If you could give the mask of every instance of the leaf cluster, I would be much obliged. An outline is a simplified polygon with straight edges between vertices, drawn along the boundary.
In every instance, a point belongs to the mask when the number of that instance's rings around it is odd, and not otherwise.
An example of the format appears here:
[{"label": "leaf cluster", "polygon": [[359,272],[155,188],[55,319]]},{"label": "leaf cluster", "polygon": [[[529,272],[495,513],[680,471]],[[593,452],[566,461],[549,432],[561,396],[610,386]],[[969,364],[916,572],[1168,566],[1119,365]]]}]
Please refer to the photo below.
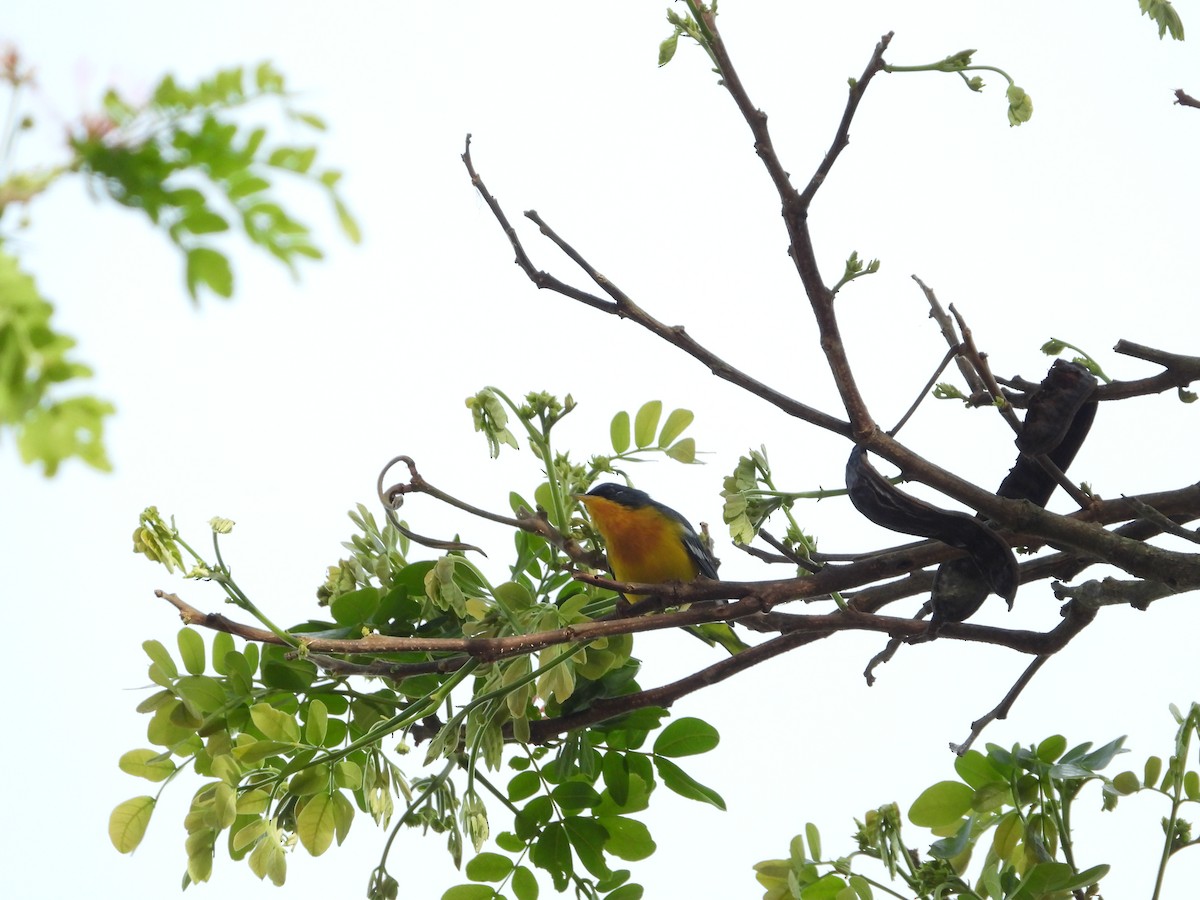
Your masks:
[{"label": "leaf cluster", "polygon": [[104,419],[115,410],[110,403],[90,395],[60,396],[56,389],[67,383],[92,376],[91,368],[73,358],[74,339],[56,330],[52,324],[53,306],[39,291],[32,276],[21,270],[19,260],[0,247],[0,427],[12,427],[23,462],[41,462],[45,476],[53,476],[64,459],[75,457],[100,470],[111,469],[102,440]]},{"label": "leaf cluster", "polygon": [[[1192,742],[1200,732],[1200,706],[1193,704],[1186,716],[1172,706],[1177,728],[1174,751],[1165,765],[1157,755],[1147,758],[1140,774],[1128,769],[1110,778],[1102,772],[1125,751],[1122,737],[1095,749],[1090,742],[1067,749],[1067,740],[1058,734],[1028,747],[987,745],[986,753],[970,750],[954,761],[958,779],[939,782],[924,790],[909,807],[908,822],[931,831],[935,837],[924,862],[905,840],[901,812],[894,802],[869,811],[856,824],[857,851],[832,859],[822,858],[819,830],[810,823],[804,835],[792,838],[790,858],[763,861],[755,866],[758,881],[766,888],[765,900],[828,898],[832,900],[867,900],[880,894],[899,896],[887,883],[901,881],[915,898],[965,897],[974,900],[1064,900],[1071,897],[1094,896],[1111,867],[1106,864],[1083,865],[1072,827],[1073,814],[1088,784],[1099,784],[1103,810],[1114,811],[1120,798],[1143,790],[1159,794],[1170,803],[1170,812],[1163,820],[1164,845],[1154,897],[1158,896],[1167,862],[1178,851],[1196,844],[1191,825],[1179,812],[1188,803],[1200,803],[1200,774],[1186,766]],[[968,881],[968,867],[981,852],[983,857]]]},{"label": "leaf cluster", "polygon": [[233,295],[233,273],[228,258],[211,239],[238,224],[248,241],[268,252],[295,273],[300,259],[320,259],[323,255],[313,241],[310,228],[287,212],[272,191],[274,178],[287,173],[327,192],[346,235],[357,242],[359,229],[337,189],[341,172],[316,167],[317,149],[314,145],[270,144],[265,125],[248,126],[235,114],[254,102],[269,99],[280,103],[288,119],[319,132],[327,127],[318,116],[290,108],[284,77],[268,62],[255,67],[250,85],[242,67],[226,69],[190,88],[179,85],[170,74],[160,81],[147,104],[134,105],[111,89],[104,98],[104,118],[94,119],[71,139],[75,169],[91,177],[92,183],[120,204],[143,212],[184,254],[187,291],[195,301],[202,287],[225,299]]},{"label": "leaf cluster", "polygon": [[[318,166],[316,146],[270,142],[266,126],[250,118],[249,107],[266,103],[279,107],[288,120],[308,130],[325,130],[321,118],[292,107],[283,76],[267,62],[248,73],[241,68],[226,69],[192,87],[181,86],[169,74],[159,82],[148,101],[135,105],[111,89],[104,97],[102,113],[85,117],[68,137],[69,158],[58,165],[12,170],[18,138],[35,127],[33,116],[18,114],[22,94],[34,80],[15,50],[5,52],[0,80],[7,88],[9,108],[0,137],[0,218],[29,205],[54,183],[68,176],[81,175],[95,192],[141,213],[184,254],[186,288],[194,301],[204,289],[224,298],[233,295],[234,273],[219,237],[238,227],[246,239],[283,263],[294,275],[301,260],[322,258],[310,228],[287,211],[277,193],[282,178],[312,185],[328,196],[344,233],[357,243],[360,230],[339,191],[341,172]],[[4,243],[8,229],[0,233],[0,428],[12,428],[23,462],[40,462],[45,476],[53,476],[64,459],[75,458],[102,471],[110,468],[103,442],[103,423],[114,410],[112,403],[91,395],[62,396],[63,387],[90,377],[92,370],[69,355],[76,341],[55,328],[52,306]]]},{"label": "leaf cluster", "polygon": [[[315,857],[344,840],[357,813],[368,813],[380,827],[410,827],[445,835],[451,858],[459,865],[468,846],[477,854],[465,868],[470,883],[449,890],[450,897],[536,897],[538,869],[559,889],[573,888],[582,896],[633,900],[642,890],[615,861],[637,861],[653,853],[655,843],[639,817],[659,784],[684,797],[724,808],[720,795],[689,776],[675,760],[716,747],[716,729],[695,718],[669,722],[665,708],[642,705],[588,728],[546,730],[543,726],[639,691],[633,636],[628,633],[559,642],[485,659],[438,648],[441,642],[518,639],[587,624],[614,611],[615,593],[571,578],[575,563],[559,542],[518,527],[504,581],[496,582],[461,549],[419,560],[405,523],[390,520],[382,524],[362,505],[350,515],[358,529],[316,593],[326,615],[281,630],[263,614],[237,584],[221,557],[220,543],[233,524],[219,517],[211,522],[216,560],[205,559],[152,507],[141,514],[133,549],[169,569],[222,586],[229,601],[260,619],[274,643],[237,645],[228,631],[216,632],[209,654],[197,631],[186,627],[178,635],[178,661],[160,642],[147,642],[151,680],[160,688],[138,707],[147,716],[149,744],[123,757],[123,770],[154,781],[167,781],[190,766],[202,779],[185,822],[189,881],[207,881],[219,842],[232,859],[245,859],[257,876],[283,883],[288,849],[297,843]],[[659,401],[613,418],[612,451],[582,466],[553,451],[550,432],[575,404],[535,392],[516,405],[502,391],[490,387],[467,403],[490,448],[517,443],[499,437],[515,419],[543,470],[532,504],[514,491],[510,499],[514,515],[528,517],[563,503],[564,519],[584,543],[594,542],[574,495],[598,476],[655,453],[691,461],[695,445],[681,436],[694,417],[684,409],[662,418]],[[122,853],[137,847],[153,812],[155,797],[136,797],[114,810],[109,835]],[[411,639],[431,650],[330,655],[313,651],[317,641],[353,641],[366,635]],[[397,895],[385,852],[368,888],[373,899]],[[424,744],[424,759],[413,773],[388,746],[407,752],[411,743]],[[497,807],[512,819],[495,837],[496,851],[482,852]],[[504,788],[488,772],[514,772]]]}]

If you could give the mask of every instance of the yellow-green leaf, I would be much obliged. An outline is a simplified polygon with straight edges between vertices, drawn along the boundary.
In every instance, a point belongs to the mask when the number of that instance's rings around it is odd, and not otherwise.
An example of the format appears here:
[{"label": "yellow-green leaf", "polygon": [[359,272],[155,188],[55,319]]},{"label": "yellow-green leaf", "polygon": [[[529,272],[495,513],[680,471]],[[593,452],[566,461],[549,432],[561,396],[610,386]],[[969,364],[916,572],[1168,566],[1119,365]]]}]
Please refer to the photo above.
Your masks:
[{"label": "yellow-green leaf", "polygon": [[143,778],[153,782],[163,781],[175,771],[176,767],[174,763],[167,754],[147,748],[130,750],[119,759],[119,768],[128,774]]},{"label": "yellow-green leaf", "polygon": [[628,412],[620,411],[614,416],[610,425],[610,436],[613,449],[618,454],[624,453],[630,447],[630,418]]},{"label": "yellow-green leaf", "polygon": [[658,445],[661,449],[670,446],[694,420],[694,415],[690,410],[682,409],[675,409],[668,416],[659,434]]},{"label": "yellow-green leaf", "polygon": [[634,424],[634,439],[637,449],[643,449],[654,444],[662,409],[662,401],[655,400],[645,403],[636,414]]},{"label": "yellow-green leaf", "polygon": [[303,807],[296,820],[296,833],[304,847],[313,856],[319,856],[327,850],[333,841],[338,816],[334,799],[330,793],[314,795]]},{"label": "yellow-green leaf", "polygon": [[109,838],[116,850],[122,853],[130,853],[139,845],[145,833],[155,806],[155,798],[148,796],[140,796],[125,801],[117,806],[110,815],[109,826]]},{"label": "yellow-green leaf", "polygon": [[275,708],[266,703],[259,703],[250,708],[251,717],[256,727],[270,740],[297,743],[300,739],[299,727],[294,717]]},{"label": "yellow-green leaf", "polygon": [[308,716],[305,731],[306,739],[310,744],[318,746],[323,744],[327,732],[328,712],[324,703],[318,699],[314,699],[309,703]]}]

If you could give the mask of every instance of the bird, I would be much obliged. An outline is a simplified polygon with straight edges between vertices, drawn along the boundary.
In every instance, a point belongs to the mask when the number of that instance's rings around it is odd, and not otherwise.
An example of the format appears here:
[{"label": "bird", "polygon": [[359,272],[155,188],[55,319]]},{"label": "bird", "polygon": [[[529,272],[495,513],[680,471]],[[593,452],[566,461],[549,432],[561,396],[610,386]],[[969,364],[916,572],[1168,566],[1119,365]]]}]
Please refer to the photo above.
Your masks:
[{"label": "bird", "polygon": [[[687,519],[675,510],[655,501],[646,492],[615,483],[604,483],[577,497],[587,509],[594,526],[604,540],[610,568],[615,580],[645,583],[689,582],[702,575],[717,581],[716,563]],[[644,595],[629,595],[629,602],[634,603],[644,599]]]},{"label": "bird", "polygon": [[[576,497],[585,507],[596,529],[604,540],[609,567],[615,580],[651,584],[692,581],[700,577],[719,580],[715,560],[687,519],[677,511],[653,500],[646,492],[616,483],[603,483]],[[710,644],[719,643],[732,654],[748,646],[737,637],[727,623],[715,622],[687,629]],[[632,605],[644,599],[645,595],[631,594],[626,598]]]}]

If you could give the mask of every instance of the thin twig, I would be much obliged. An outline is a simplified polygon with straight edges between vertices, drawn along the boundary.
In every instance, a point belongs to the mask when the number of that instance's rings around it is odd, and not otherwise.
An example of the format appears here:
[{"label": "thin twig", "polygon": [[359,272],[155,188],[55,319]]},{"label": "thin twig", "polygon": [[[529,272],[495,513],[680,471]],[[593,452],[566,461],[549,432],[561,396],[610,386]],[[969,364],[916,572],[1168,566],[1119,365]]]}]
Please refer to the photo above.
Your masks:
[{"label": "thin twig", "polygon": [[832,144],[803,193],[797,193],[779,160],[767,126],[767,115],[752,102],[733,64],[716,23],[715,13],[708,9],[702,17],[711,34],[710,48],[721,72],[722,81],[752,132],[755,150],[764,164],[781,200],[782,213],[789,240],[789,253],[800,277],[818,326],[821,346],[857,441],[876,429],[857,384],[845,350],[834,310],[833,295],[820,275],[808,223],[808,210],[813,198],[849,139],[849,129],[862,97],[874,76],[882,69],[884,53],[892,37],[891,32],[881,38],[860,78],[851,86],[846,108]]},{"label": "thin twig", "polygon": [[954,304],[950,304],[949,310],[957,323],[962,339],[963,356],[979,377],[997,409],[1016,435],[1021,432],[1021,422],[1005,399],[1003,392],[992,373],[984,355],[979,351],[973,339],[973,334]]},{"label": "thin twig", "polygon": [[1037,656],[1026,668],[1000,703],[994,708],[982,717],[972,722],[970,734],[962,744],[950,743],[950,749],[958,756],[964,755],[983,731],[992,721],[1005,719],[1016,699],[1041,667],[1050,659],[1049,655]]},{"label": "thin twig", "polygon": [[961,341],[955,330],[953,322],[940,303],[933,290],[914,274],[912,278],[922,289],[930,306],[929,316],[934,319],[948,345],[956,354],[956,364],[968,386],[972,403],[979,404],[978,397],[987,396],[990,403],[990,394],[980,377],[961,354]]},{"label": "thin twig", "polygon": [[919,406],[930,394],[935,385],[949,363],[958,356],[958,346],[949,349],[936,369],[918,394],[916,398],[909,408],[896,424],[886,433],[893,438],[915,412]]},{"label": "thin twig", "polygon": [[715,375],[761,398],[787,414],[842,436],[849,436],[851,431],[849,423],[800,402],[742,372],[693,339],[682,326],[669,326],[649,314],[591,266],[575,249],[548,226],[536,212],[526,213],[560,249],[574,260],[582,260],[585,271],[592,271],[601,279],[606,292],[617,291],[624,301],[607,300],[572,286],[534,267],[498,202],[488,191],[472,164],[469,145],[462,157],[474,185],[484,199],[518,252],[516,262],[537,287],[551,290],[613,315],[628,318],[692,356],[707,367]]},{"label": "thin twig", "polygon": [[1138,498],[1122,495],[1122,499],[1127,501],[1139,517],[1153,524],[1164,532],[1194,543],[1200,543],[1200,532],[1184,528]]}]

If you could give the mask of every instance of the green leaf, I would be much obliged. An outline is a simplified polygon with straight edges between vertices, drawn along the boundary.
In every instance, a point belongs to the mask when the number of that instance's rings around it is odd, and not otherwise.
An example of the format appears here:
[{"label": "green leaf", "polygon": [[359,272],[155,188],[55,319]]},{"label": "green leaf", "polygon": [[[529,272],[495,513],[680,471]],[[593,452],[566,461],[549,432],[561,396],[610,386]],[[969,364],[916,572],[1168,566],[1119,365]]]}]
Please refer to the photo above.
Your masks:
[{"label": "green leaf", "polygon": [[666,455],[672,459],[685,464],[691,464],[696,462],[696,452],[694,439],[689,437],[681,440],[666,449]]},{"label": "green leaf", "polygon": [[803,888],[800,893],[800,900],[838,900],[839,894],[848,887],[846,883],[840,876],[830,873],[824,876],[817,881]]},{"label": "green leaf", "polygon": [[1065,751],[1067,747],[1067,739],[1061,735],[1055,735],[1046,739],[1039,743],[1036,750],[1036,754],[1039,760],[1046,763],[1052,763],[1059,759]]},{"label": "green leaf", "polygon": [[507,857],[500,854],[488,852],[478,854],[466,864],[465,873],[472,881],[481,882],[499,882],[504,880],[514,868],[513,862]]},{"label": "green leaf", "polygon": [[692,717],[683,717],[673,721],[665,727],[654,742],[654,752],[658,755],[675,758],[708,752],[719,744],[719,734],[713,726],[703,720]]},{"label": "green leaf", "polygon": [[858,900],[872,900],[874,895],[869,882],[862,875],[852,874],[849,878],[849,885],[853,890]]},{"label": "green leaf", "polygon": [[806,823],[805,828],[805,835],[811,850],[812,859],[821,859],[821,845],[819,831],[816,825],[812,823]]},{"label": "green leaf", "polygon": [[531,870],[522,865],[518,865],[514,870],[510,885],[517,900],[537,900],[539,893],[539,889],[536,879]]},{"label": "green leaf", "polygon": [[205,667],[205,648],[203,639],[200,634],[191,628],[185,627],[178,632],[177,640],[182,662],[189,673],[196,675],[203,674]]},{"label": "green leaf", "polygon": [[591,784],[579,781],[569,781],[555,787],[551,793],[553,800],[564,811],[574,811],[597,806],[600,802],[600,795]]},{"label": "green leaf", "polygon": [[569,816],[564,819],[562,824],[571,846],[579,860],[590,873],[598,878],[609,876],[610,871],[605,860],[604,846],[609,834],[595,819],[578,816]]},{"label": "green leaf", "polygon": [[170,756],[161,752],[147,748],[142,748],[129,751],[122,755],[118,764],[120,769],[128,774],[146,779],[152,782],[161,782],[171,775],[177,768]]},{"label": "green leaf", "polygon": [[230,670],[226,663],[226,657],[228,653],[235,652],[233,637],[229,633],[220,631],[213,634],[212,643],[212,665],[215,672],[221,675],[230,675]]},{"label": "green leaf", "polygon": [[145,833],[155,806],[155,798],[148,796],[140,796],[123,802],[114,809],[110,816],[108,829],[110,840],[119,853],[130,853],[139,845]]},{"label": "green leaf", "polygon": [[1184,773],[1183,782],[1184,795],[1191,801],[1196,801],[1200,800],[1200,774],[1193,770],[1189,770]]},{"label": "green leaf", "polygon": [[339,846],[343,843],[351,826],[356,812],[355,807],[343,793],[339,791],[333,794],[334,802],[335,837]]},{"label": "green leaf", "polygon": [[645,891],[641,885],[630,883],[620,887],[605,896],[604,900],[642,900]]},{"label": "green leaf", "polygon": [[1147,758],[1144,768],[1143,784],[1147,787],[1154,788],[1157,784],[1162,771],[1163,762],[1161,758],[1156,756],[1152,756]]},{"label": "green leaf", "polygon": [[690,410],[682,409],[675,409],[668,416],[659,433],[658,446],[664,448],[672,444],[694,420],[694,415]]},{"label": "green leaf", "polygon": [[332,843],[335,830],[335,806],[333,796],[328,793],[313,795],[304,805],[296,819],[296,833],[305,849],[314,857],[319,856],[325,852]]},{"label": "green leaf", "polygon": [[295,743],[300,741],[300,735],[299,726],[293,716],[277,709],[266,703],[258,703],[250,708],[250,715],[255,725],[268,740]]},{"label": "green leaf", "polygon": [[286,881],[286,858],[283,847],[273,833],[269,831],[267,838],[258,842],[246,861],[252,872],[260,878],[269,878],[275,886],[280,886]]},{"label": "green leaf", "polygon": [[267,740],[263,740],[240,744],[233,749],[233,756],[241,763],[247,766],[252,765],[272,756],[280,755],[295,749],[294,742]]},{"label": "green leaf", "polygon": [[956,824],[970,809],[974,793],[971,788],[961,782],[943,781],[931,786],[922,792],[909,809],[908,818],[915,825],[934,829],[943,828]]},{"label": "green leaf", "polygon": [[1117,754],[1129,752],[1122,747],[1126,736],[1122,736],[1098,749],[1087,754],[1079,761],[1081,765],[1094,771],[1100,770],[1106,767]]},{"label": "green leaf", "polygon": [[629,774],[624,755],[618,752],[612,751],[605,754],[602,763],[602,775],[605,786],[614,803],[619,807],[623,807],[627,801],[629,794]]},{"label": "green leaf", "polygon": [[369,586],[342,594],[334,598],[330,604],[331,613],[335,621],[341,626],[355,626],[367,621],[378,609],[380,601],[379,589],[373,586]]},{"label": "green leaf", "polygon": [[270,187],[270,182],[264,178],[246,171],[231,175],[226,181],[226,195],[230,201],[236,201],[248,197],[266,190]]},{"label": "green leaf", "polygon": [[630,444],[630,418],[628,412],[620,411],[613,418],[610,424],[610,437],[613,448],[618,455],[628,451]]},{"label": "green leaf", "polygon": [[634,422],[634,439],[637,449],[643,449],[653,445],[662,409],[662,401],[655,400],[645,403],[636,414]]},{"label": "green leaf", "polygon": [[304,691],[312,684],[316,677],[316,668],[310,661],[303,659],[284,659],[282,648],[272,647],[264,650],[261,670],[263,682],[269,687],[292,693]]},{"label": "green leaf", "polygon": [[526,847],[525,841],[515,835],[511,832],[501,832],[495,836],[495,842],[498,847],[511,853],[523,853]]},{"label": "green leaf", "polygon": [[952,836],[935,842],[929,848],[930,855],[937,859],[950,860],[956,858],[967,849],[971,838],[975,819],[971,817],[962,822],[961,826],[956,830]]},{"label": "green leaf", "polygon": [[443,893],[441,900],[492,900],[498,896],[490,886],[479,884],[464,884],[452,887]]},{"label": "green leaf", "polygon": [[512,778],[508,785],[507,791],[509,799],[513,801],[520,801],[537,793],[541,787],[541,779],[537,771],[529,770],[520,773]]},{"label": "green leaf", "polygon": [[530,858],[533,863],[551,873],[566,873],[572,871],[571,845],[564,827],[562,823],[554,822],[544,828],[531,848]]},{"label": "green leaf", "polygon": [[1100,864],[1084,871],[1073,877],[1067,879],[1057,890],[1067,892],[1073,891],[1088,887],[1099,882],[1107,875],[1111,868],[1108,864]]},{"label": "green leaf", "polygon": [[496,586],[493,591],[493,597],[510,612],[519,612],[533,607],[535,600],[528,588],[521,584],[509,581]]},{"label": "green leaf", "polygon": [[183,676],[175,682],[174,690],[195,712],[202,716],[220,710],[226,703],[226,693],[220,682],[208,676],[199,675]]},{"label": "green leaf", "polygon": [[192,209],[177,222],[179,228],[192,234],[207,234],[224,232],[230,228],[226,219],[220,215],[205,208]]},{"label": "green leaf", "polygon": [[1045,895],[1063,890],[1063,886],[1074,877],[1070,866],[1064,863],[1056,862],[1042,862],[1036,864],[1029,869],[1022,880],[1020,890],[1013,895],[1014,899],[1019,897],[1023,900],[1027,898],[1039,898]]},{"label": "green leaf", "polygon": [[289,118],[303,123],[316,130],[321,131],[327,130],[327,125],[323,119],[315,114],[299,111],[289,110],[288,113]]},{"label": "green leaf", "polygon": [[333,202],[338,220],[343,232],[350,241],[355,244],[361,243],[362,239],[361,229],[357,221],[345,203],[340,198],[335,197]]},{"label": "green leaf", "polygon": [[654,764],[662,783],[672,791],[686,798],[710,804],[722,810],[726,809],[725,801],[717,792],[697,781],[668,759],[656,757]]},{"label": "green leaf", "polygon": [[157,665],[170,679],[178,676],[178,671],[172,658],[162,643],[156,640],[148,640],[143,642],[142,647],[150,658],[153,664]]},{"label": "green leaf", "polygon": [[228,298],[232,296],[233,288],[233,274],[228,259],[218,251],[204,247],[193,247],[186,252],[186,282],[188,291],[193,300],[197,300],[200,287],[206,287],[218,296]]},{"label": "green leaf", "polygon": [[626,861],[637,861],[647,858],[653,854],[657,848],[646,825],[640,821],[623,816],[604,816],[597,819],[599,823],[609,834],[603,848],[610,854]]},{"label": "green leaf", "polygon": [[104,418],[116,412],[112,404],[91,396],[78,396],[48,403],[29,411],[20,426],[17,437],[17,444],[23,463],[42,462],[44,476],[53,477],[62,461],[74,457],[100,471],[112,470],[103,443]]},{"label": "green leaf", "polygon": [[305,734],[305,738],[308,743],[317,746],[323,745],[327,731],[328,723],[328,709],[320,699],[314,699],[309,703]]},{"label": "green leaf", "polygon": [[956,758],[954,763],[955,771],[963,781],[971,787],[977,790],[986,785],[996,782],[1007,782],[1006,778],[988,757],[975,750],[970,750],[962,756]]},{"label": "green leaf", "polygon": [[290,147],[279,147],[269,155],[267,162],[270,166],[284,169],[298,173],[306,173],[312,165],[317,152],[315,147],[296,148]]},{"label": "green leaf", "polygon": [[660,67],[666,65],[674,56],[676,52],[678,44],[679,33],[678,30],[660,44],[658,56],[658,64]]},{"label": "green leaf", "polygon": [[236,830],[232,838],[232,847],[238,851],[244,850],[265,834],[268,827],[267,820],[257,819]]},{"label": "green leaf", "polygon": [[276,93],[284,91],[284,76],[269,62],[263,62],[255,69],[255,83],[258,90],[265,93]]},{"label": "green leaf", "polygon": [[1180,41],[1184,40],[1184,28],[1180,17],[1169,0],[1138,0],[1143,15],[1148,16],[1157,26],[1160,40],[1169,32],[1173,40]]}]

